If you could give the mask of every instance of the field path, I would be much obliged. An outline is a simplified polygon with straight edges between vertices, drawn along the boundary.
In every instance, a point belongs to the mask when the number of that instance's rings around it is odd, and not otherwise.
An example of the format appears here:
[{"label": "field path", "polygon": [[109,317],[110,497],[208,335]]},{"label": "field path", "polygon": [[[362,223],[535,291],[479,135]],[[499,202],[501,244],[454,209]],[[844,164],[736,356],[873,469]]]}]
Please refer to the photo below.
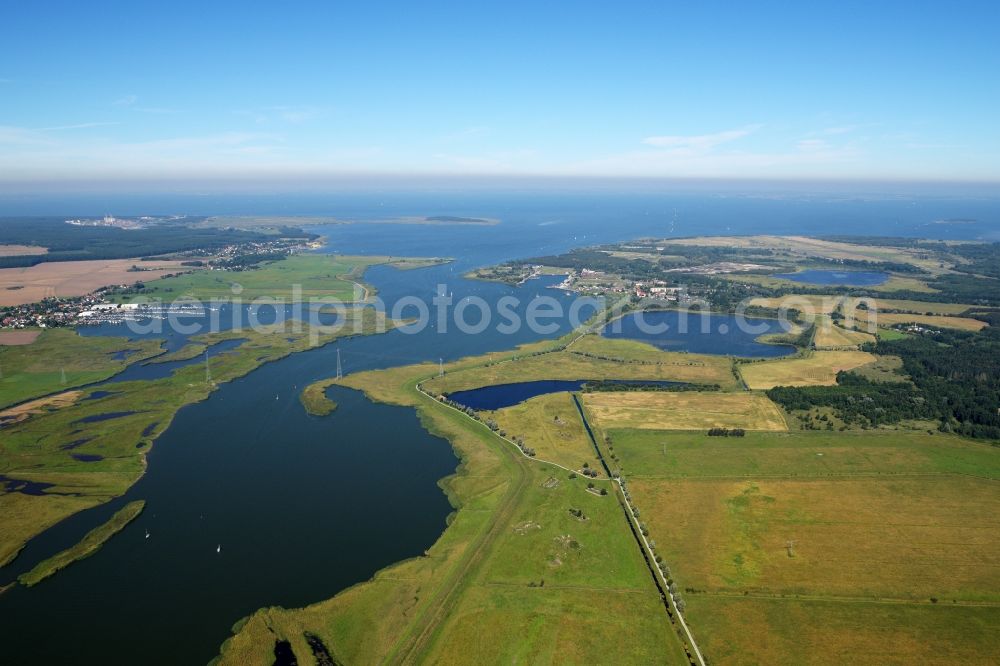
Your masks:
[{"label": "field path", "polygon": [[[439,588],[429,605],[420,615],[386,659],[387,663],[415,663],[422,652],[429,648],[434,635],[440,628],[461,589],[468,583],[490,549],[491,544],[501,535],[511,519],[517,504],[517,498],[525,491],[528,481],[525,459],[512,454],[508,447],[498,447],[512,465],[514,477],[497,510],[493,514],[486,530],[478,537],[466,556],[453,568],[443,586]],[[461,414],[460,410],[440,402],[422,390],[417,383],[416,390],[435,405],[447,407]],[[463,414],[472,423],[489,431],[486,425]]]}]

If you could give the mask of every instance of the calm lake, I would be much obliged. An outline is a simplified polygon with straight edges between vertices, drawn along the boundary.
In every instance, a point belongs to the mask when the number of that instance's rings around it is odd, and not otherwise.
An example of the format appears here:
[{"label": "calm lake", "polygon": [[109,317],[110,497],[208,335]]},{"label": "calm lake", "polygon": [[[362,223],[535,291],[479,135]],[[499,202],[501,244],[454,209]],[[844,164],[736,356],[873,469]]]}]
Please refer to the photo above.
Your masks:
[{"label": "calm lake", "polygon": [[630,339],[648,343],[664,350],[758,358],[785,356],[794,352],[794,346],[766,344],[755,340],[761,335],[788,332],[777,319],[747,317],[741,319],[733,315],[713,313],[709,314],[688,314],[670,310],[630,314],[608,324],[602,333],[607,337]]}]

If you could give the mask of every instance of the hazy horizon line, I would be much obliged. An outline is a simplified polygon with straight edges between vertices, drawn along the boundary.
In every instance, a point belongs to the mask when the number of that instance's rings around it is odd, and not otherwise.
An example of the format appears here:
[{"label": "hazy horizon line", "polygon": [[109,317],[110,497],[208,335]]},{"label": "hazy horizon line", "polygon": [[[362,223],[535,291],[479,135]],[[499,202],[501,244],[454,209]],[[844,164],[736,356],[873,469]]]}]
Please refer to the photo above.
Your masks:
[{"label": "hazy horizon line", "polygon": [[893,177],[814,177],[760,178],[750,177],[606,176],[592,175],[456,173],[348,172],[322,174],[304,173],[160,176],[0,179],[0,195],[108,193],[135,194],[147,192],[189,194],[220,194],[252,191],[262,194],[317,193],[391,188],[403,191],[428,188],[464,191],[518,189],[523,190],[598,189],[628,191],[639,190],[710,192],[757,192],[770,191],[864,193],[878,192],[899,194],[952,193],[1000,196],[1000,176],[995,180]]}]

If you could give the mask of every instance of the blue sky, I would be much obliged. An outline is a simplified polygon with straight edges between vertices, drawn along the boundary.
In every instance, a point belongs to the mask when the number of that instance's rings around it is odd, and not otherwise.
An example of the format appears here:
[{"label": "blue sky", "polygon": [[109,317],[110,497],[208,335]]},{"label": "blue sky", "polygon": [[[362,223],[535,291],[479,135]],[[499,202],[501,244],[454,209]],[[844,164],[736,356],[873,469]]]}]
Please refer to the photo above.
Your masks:
[{"label": "blue sky", "polygon": [[0,181],[288,178],[333,178],[343,175],[475,174],[698,178],[1000,181],[1000,49],[995,38],[1000,15],[997,2],[730,3],[606,2],[506,2],[488,3],[361,2],[236,4],[172,2],[153,10],[140,3],[8,3],[0,31]]}]

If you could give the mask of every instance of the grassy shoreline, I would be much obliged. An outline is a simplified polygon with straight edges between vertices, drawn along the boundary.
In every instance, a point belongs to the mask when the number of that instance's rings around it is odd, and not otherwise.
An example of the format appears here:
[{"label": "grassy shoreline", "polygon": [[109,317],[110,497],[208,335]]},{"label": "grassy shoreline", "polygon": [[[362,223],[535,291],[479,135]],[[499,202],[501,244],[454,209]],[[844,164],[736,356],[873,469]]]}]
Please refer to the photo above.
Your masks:
[{"label": "grassy shoreline", "polygon": [[117,512],[105,523],[88,532],[77,544],[41,562],[29,571],[18,576],[18,580],[23,586],[32,587],[61,570],[80,560],[90,556],[97,552],[108,540],[121,531],[133,520],[139,516],[145,507],[145,501],[137,500],[127,504]]},{"label": "grassy shoreline", "polygon": [[336,380],[320,380],[307,386],[300,392],[299,399],[308,414],[315,416],[327,416],[337,409],[337,403],[326,396],[325,392],[328,387],[336,383]]}]

